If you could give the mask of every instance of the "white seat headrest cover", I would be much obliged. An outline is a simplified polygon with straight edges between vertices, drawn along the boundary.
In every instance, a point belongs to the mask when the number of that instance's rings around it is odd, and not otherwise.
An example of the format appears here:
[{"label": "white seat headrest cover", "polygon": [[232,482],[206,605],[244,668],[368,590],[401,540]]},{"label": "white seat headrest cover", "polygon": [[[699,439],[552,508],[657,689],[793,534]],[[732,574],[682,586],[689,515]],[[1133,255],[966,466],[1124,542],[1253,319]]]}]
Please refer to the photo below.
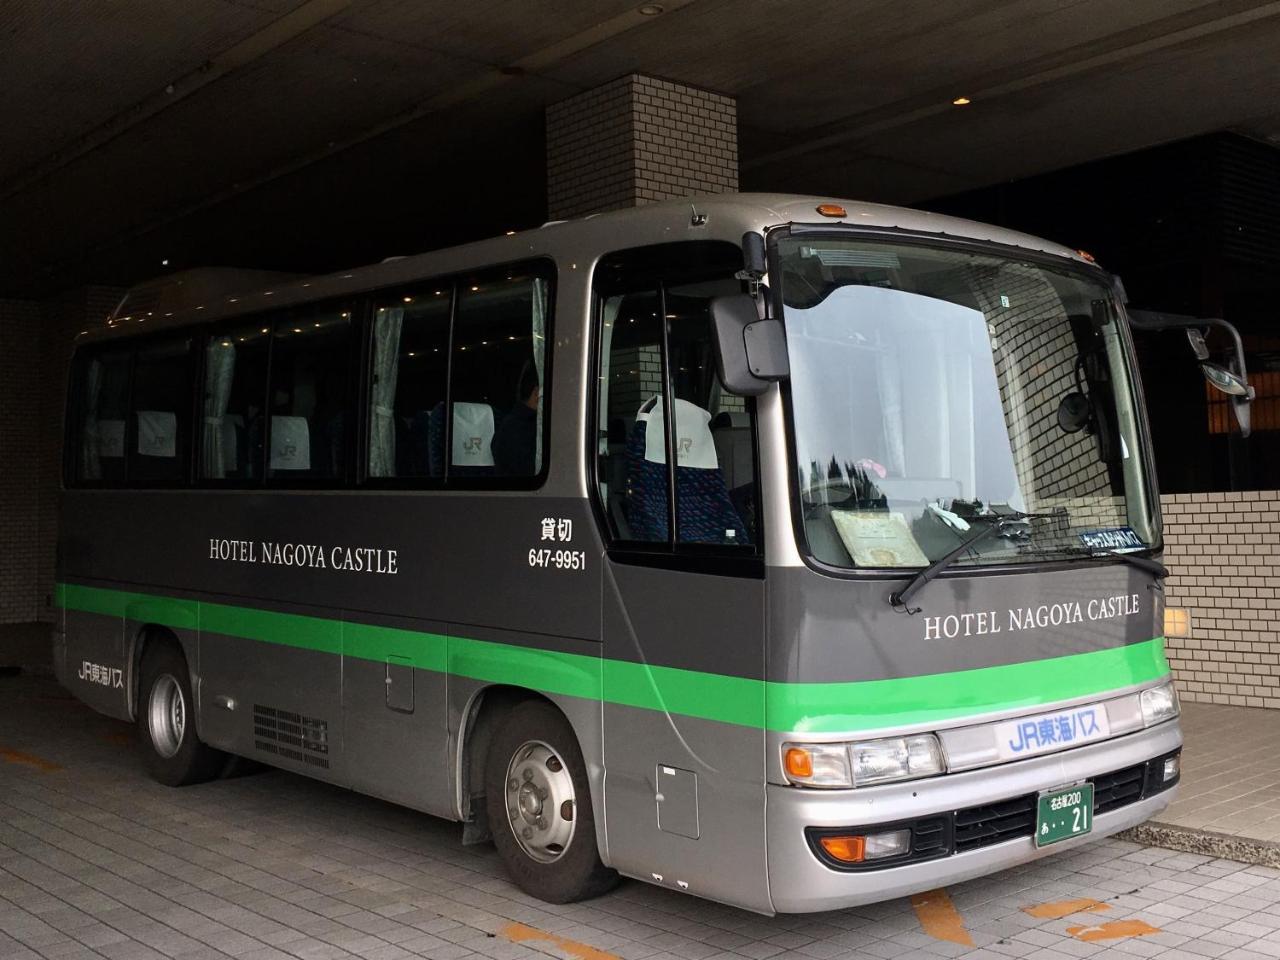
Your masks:
[{"label": "white seat headrest cover", "polygon": [[[675,442],[678,466],[706,469],[718,468],[717,454],[709,423],[711,418],[708,411],[678,397],[675,401]],[[655,398],[650,404],[646,404],[637,415],[637,421],[646,422],[645,445],[645,459],[651,463],[666,464],[662,398]]]},{"label": "white seat headrest cover", "polygon": [[460,466],[494,466],[491,446],[495,430],[493,408],[487,403],[454,402],[453,409],[452,464]]}]

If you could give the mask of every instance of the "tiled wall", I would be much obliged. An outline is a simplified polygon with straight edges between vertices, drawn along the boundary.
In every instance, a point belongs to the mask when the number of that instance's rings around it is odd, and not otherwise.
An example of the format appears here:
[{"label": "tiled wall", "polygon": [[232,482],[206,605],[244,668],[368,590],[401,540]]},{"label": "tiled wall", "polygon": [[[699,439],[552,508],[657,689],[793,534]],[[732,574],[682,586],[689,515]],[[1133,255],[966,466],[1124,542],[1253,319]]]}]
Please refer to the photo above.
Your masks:
[{"label": "tiled wall", "polygon": [[39,359],[40,310],[37,302],[0,300],[0,329],[5,333],[0,351],[0,624],[35,620],[39,609],[37,575],[42,557],[39,533],[39,477],[43,433],[39,415],[42,386]]},{"label": "tiled wall", "polygon": [[554,220],[692,195],[731,192],[738,189],[737,105],[734,98],[634,73],[553,105],[547,108],[548,210]]},{"label": "tiled wall", "polygon": [[115,287],[82,288],[50,301],[0,301],[0,329],[5,347],[0,352],[0,623],[20,623],[51,619],[56,536],[57,500],[61,467],[63,407],[71,346],[76,333],[104,319],[122,293]]},{"label": "tiled wall", "polygon": [[1173,494],[1162,497],[1166,544],[1165,559],[1172,573],[1166,582],[1168,604],[1190,608],[1193,621],[1192,638],[1168,640],[1168,654],[1184,700],[1280,708],[1280,491],[1232,493]]}]

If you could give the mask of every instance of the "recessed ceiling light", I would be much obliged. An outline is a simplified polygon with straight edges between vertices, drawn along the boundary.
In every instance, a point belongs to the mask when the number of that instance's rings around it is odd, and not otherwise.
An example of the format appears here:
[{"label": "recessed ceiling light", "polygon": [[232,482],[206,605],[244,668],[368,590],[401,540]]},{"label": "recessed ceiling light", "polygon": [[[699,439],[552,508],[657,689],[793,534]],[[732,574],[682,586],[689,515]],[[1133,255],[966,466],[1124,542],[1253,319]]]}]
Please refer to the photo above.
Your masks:
[{"label": "recessed ceiling light", "polygon": [[646,4],[639,7],[638,11],[641,15],[648,16],[654,16],[659,15],[665,12],[665,8],[659,4]]},{"label": "recessed ceiling light", "polygon": [[957,98],[952,101],[953,105],[960,106],[969,105],[971,102],[970,98],[962,96]]}]

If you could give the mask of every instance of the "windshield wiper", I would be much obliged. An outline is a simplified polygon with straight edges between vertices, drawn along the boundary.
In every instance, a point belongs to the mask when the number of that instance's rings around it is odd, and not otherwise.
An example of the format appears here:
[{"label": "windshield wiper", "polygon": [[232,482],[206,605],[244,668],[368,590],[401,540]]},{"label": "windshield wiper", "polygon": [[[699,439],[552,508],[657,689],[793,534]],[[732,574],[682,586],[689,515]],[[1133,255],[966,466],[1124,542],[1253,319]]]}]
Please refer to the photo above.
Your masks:
[{"label": "windshield wiper", "polygon": [[1163,578],[1169,575],[1167,567],[1162,563],[1152,558],[1118,550],[1094,550],[1087,547],[1062,547],[1063,552],[1088,556],[1094,558],[1106,558],[1115,559],[1150,573],[1157,578]]},{"label": "windshield wiper", "polygon": [[[1007,527],[1024,521],[1023,514],[1009,517],[1000,517],[995,519],[988,525],[983,526],[960,543],[956,548],[933,562],[915,574],[902,589],[892,592],[889,596],[889,601],[894,608],[904,608],[908,614],[920,613],[920,608],[910,608],[907,604],[911,597],[960,556],[981,541],[991,536],[1003,533]],[[984,516],[974,519],[988,519]]]},{"label": "windshield wiper", "polygon": [[[982,521],[986,524],[960,543],[955,549],[928,565],[913,576],[903,588],[890,594],[889,601],[894,608],[903,608],[910,615],[920,612],[920,608],[910,608],[907,604],[911,597],[954,561],[976,544],[990,536],[1003,535],[1013,527],[1022,527],[1020,531],[1026,537],[1025,525],[1027,521],[1038,519],[1063,519],[1066,515],[1063,510],[1046,513],[1030,513],[1010,510],[1002,513],[991,513],[971,515],[963,518],[966,522]],[[951,528],[956,528],[939,516],[939,520]]]}]

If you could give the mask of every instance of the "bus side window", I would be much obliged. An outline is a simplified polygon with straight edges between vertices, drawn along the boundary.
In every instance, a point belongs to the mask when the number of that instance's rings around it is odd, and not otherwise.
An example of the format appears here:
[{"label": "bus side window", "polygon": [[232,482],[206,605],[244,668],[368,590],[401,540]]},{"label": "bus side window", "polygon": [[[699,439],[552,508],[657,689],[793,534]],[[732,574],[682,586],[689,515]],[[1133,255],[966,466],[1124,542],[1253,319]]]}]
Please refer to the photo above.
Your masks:
[{"label": "bus side window", "polygon": [[267,403],[267,477],[280,480],[305,479],[342,480],[346,474],[346,449],[350,428],[348,386],[351,352],[351,322],[349,310],[333,306],[277,319],[274,324]]},{"label": "bus side window", "polygon": [[547,380],[550,286],[548,279],[526,269],[460,283],[453,335],[450,408],[451,423],[445,424],[442,416],[430,425],[431,445],[443,454],[448,445],[448,478],[533,477],[542,473],[548,396]]},{"label": "bus side window", "polygon": [[270,329],[264,321],[249,326],[229,329],[226,333],[210,335],[206,343],[197,477],[204,481],[261,479],[265,434],[264,409]]},{"label": "bus side window", "polygon": [[757,543],[754,403],[723,390],[716,369],[709,308],[712,297],[740,293],[741,283],[733,278],[666,287],[666,313],[677,440],[677,494],[679,542],[732,545]]},{"label": "bus side window", "polygon": [[77,388],[78,410],[75,438],[76,456],[75,479],[82,485],[122,485],[126,475],[126,431],[133,352],[131,348],[109,348],[100,352],[91,353],[79,363]]},{"label": "bus side window", "polygon": [[[741,292],[741,283],[733,277],[739,256],[730,245],[675,244],[620,253],[603,261],[597,282],[605,285],[599,308],[601,368],[598,383],[596,454],[598,492],[612,535],[619,541],[710,545],[754,549],[758,543],[754,402],[725,392],[716,373],[709,308],[712,297]],[[674,487],[676,532],[671,534],[670,488]],[[674,409],[669,432],[665,412],[669,398]],[[674,452],[675,470],[668,470],[669,452]]]},{"label": "bus side window", "polygon": [[368,434],[368,476],[372,478],[410,478],[443,477],[443,457],[431,455],[430,428],[432,416],[442,419],[448,371],[449,325],[453,285],[450,281],[425,290],[403,291],[379,297],[374,312]]},{"label": "bus side window", "polygon": [[192,409],[192,383],[191,340],[185,338],[178,340],[162,340],[139,346],[134,364],[129,442],[129,481],[134,486],[186,486],[190,456]]},{"label": "bus side window", "polygon": [[613,533],[618,539],[654,542],[667,541],[668,489],[665,462],[665,429],[662,405],[653,401],[662,395],[662,332],[657,291],[644,291],[605,298],[601,306],[602,328],[597,482]]}]

